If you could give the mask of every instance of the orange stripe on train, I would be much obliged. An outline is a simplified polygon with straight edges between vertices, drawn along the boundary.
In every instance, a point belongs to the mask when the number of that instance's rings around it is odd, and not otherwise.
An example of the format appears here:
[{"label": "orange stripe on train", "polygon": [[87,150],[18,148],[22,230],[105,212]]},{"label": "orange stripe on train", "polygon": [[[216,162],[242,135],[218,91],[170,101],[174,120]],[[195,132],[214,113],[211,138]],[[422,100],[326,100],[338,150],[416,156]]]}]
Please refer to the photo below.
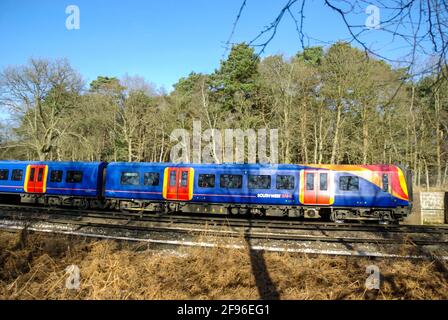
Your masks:
[{"label": "orange stripe on train", "polygon": [[323,164],[319,165],[303,165],[307,167],[324,169],[336,171],[340,171],[349,172],[362,178],[374,184],[380,188],[382,188],[382,173],[385,172],[390,173],[390,177],[391,193],[394,197],[404,200],[409,200],[409,197],[406,183],[404,175],[402,171],[399,167],[392,165],[332,165]]}]

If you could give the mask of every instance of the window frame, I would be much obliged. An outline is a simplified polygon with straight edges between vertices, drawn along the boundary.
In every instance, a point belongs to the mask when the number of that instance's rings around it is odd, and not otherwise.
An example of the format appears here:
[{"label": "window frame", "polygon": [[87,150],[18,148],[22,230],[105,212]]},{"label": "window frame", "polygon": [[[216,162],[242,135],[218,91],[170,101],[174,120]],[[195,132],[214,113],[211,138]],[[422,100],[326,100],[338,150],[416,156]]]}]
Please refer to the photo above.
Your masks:
[{"label": "window frame", "polygon": [[34,168],[33,166],[30,170],[29,177],[29,181],[34,181],[35,176],[36,172],[35,166]]},{"label": "window frame", "polygon": [[[204,174],[198,174],[198,181],[197,186],[200,188],[206,188],[208,189],[215,188],[216,184],[216,174],[206,173],[202,173]],[[199,184],[201,183],[201,177],[203,177],[202,179],[210,179],[208,178],[213,177],[213,181],[212,186],[206,186]],[[205,175],[207,177],[204,177]],[[209,182],[208,180],[207,182]]]},{"label": "window frame", "polygon": [[[220,185],[219,183],[220,188],[227,189],[242,189],[243,187],[243,175],[241,174],[220,174]],[[223,186],[223,178],[226,176],[233,176],[240,177],[240,186],[238,187],[233,187]]]},{"label": "window frame", "polygon": [[[359,181],[359,177],[357,176],[349,175],[339,176],[339,184],[338,182],[339,189],[340,191],[349,192],[357,192],[360,190]],[[346,184],[348,188],[349,189],[341,188],[342,184],[342,178],[347,178],[349,179],[349,183],[346,183]],[[350,186],[352,185],[351,181],[354,180],[356,180],[356,189],[351,189]]]},{"label": "window frame", "polygon": [[[319,175],[319,191],[328,191],[328,180],[329,176],[328,172],[320,172]],[[324,181],[325,181],[325,189],[322,188],[322,175],[324,175],[326,177]]]},{"label": "window frame", "polygon": [[[121,171],[120,178],[120,185],[123,186],[139,186],[141,185],[140,180],[140,172],[134,171]],[[136,174],[137,178],[137,184],[131,183],[125,183],[123,182],[123,178],[124,174]]]},{"label": "window frame", "polygon": [[[0,181],[7,181],[9,178],[9,169],[0,169]],[[5,174],[6,172],[6,176],[4,178],[3,174]]]},{"label": "window frame", "polygon": [[[248,182],[247,186],[249,190],[257,190],[255,189],[263,190],[267,190],[272,188],[272,179],[271,175],[259,174],[248,174]],[[251,186],[251,178],[253,177],[268,177],[269,179],[268,187],[261,187],[255,186],[257,187]]]},{"label": "window frame", "polygon": [[[83,171],[81,170],[67,170],[66,173],[66,177],[65,182],[68,183],[74,184],[78,183],[82,183],[83,179]],[[75,173],[81,173],[81,179],[78,181],[68,181],[69,177]]]},{"label": "window frame", "polygon": [[180,183],[179,187],[186,187],[188,186],[189,178],[189,172],[187,171],[181,171]]},{"label": "window frame", "polygon": [[[11,177],[11,181],[23,181],[23,171],[25,170],[21,169],[13,169],[12,172]],[[18,172],[20,172],[20,179],[17,179],[15,175]]]},{"label": "window frame", "polygon": [[[315,191],[315,172],[306,172],[305,175],[305,191]],[[310,190],[309,185],[308,177],[312,177],[312,187]]]},{"label": "window frame", "polygon": [[[383,173],[382,176],[381,181],[382,185],[381,186],[381,190],[384,192],[389,192],[390,183],[389,182],[390,178],[389,180],[389,174],[387,173]],[[386,185],[385,182],[385,177],[386,179]],[[387,186],[385,189],[385,185]]]},{"label": "window frame", "polygon": [[[283,174],[279,174],[281,175],[276,175],[276,189],[279,190],[294,190],[295,188],[295,176],[293,175]],[[278,182],[279,177],[292,177],[292,188],[279,188],[279,180]]]},{"label": "window frame", "polygon": [[[48,180],[52,183],[61,183],[63,180],[63,172],[64,174],[63,170],[55,169],[51,170],[50,171],[50,180]],[[53,177],[53,172],[59,173],[60,171],[60,177],[58,176],[56,176],[60,178],[58,180],[54,180]]]},{"label": "window frame", "polygon": [[[143,185],[147,187],[155,187],[160,185],[160,172],[157,172],[153,171],[151,172],[144,172],[143,177]],[[148,184],[146,183],[148,179],[147,176],[151,174],[157,176],[157,184],[151,183],[153,184]],[[154,182],[154,178],[152,178],[153,180]]]},{"label": "window frame", "polygon": [[169,172],[168,183],[169,187],[176,187],[177,185],[177,171],[175,170],[173,170]]}]

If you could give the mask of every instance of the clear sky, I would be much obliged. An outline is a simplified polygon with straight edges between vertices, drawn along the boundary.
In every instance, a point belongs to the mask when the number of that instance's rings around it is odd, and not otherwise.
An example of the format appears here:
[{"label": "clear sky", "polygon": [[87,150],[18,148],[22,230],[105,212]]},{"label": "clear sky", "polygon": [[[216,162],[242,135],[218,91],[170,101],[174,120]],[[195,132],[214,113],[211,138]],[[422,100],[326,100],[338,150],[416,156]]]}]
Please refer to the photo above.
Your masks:
[{"label": "clear sky", "polygon": [[[41,58],[68,58],[73,67],[79,71],[88,83],[100,75],[120,77],[126,75],[139,75],[158,86],[170,91],[179,78],[187,75],[192,71],[209,73],[216,69],[225,52],[224,45],[229,36],[242,0],[130,0],[126,1],[108,0],[41,0],[37,1],[15,0],[0,0],[0,70],[8,65],[24,65],[30,57]],[[274,20],[286,0],[247,0],[247,4],[231,42],[250,41],[267,25]],[[347,38],[348,34],[339,16],[328,8],[323,6],[323,1],[317,0],[307,2],[306,21],[306,32],[311,36],[320,40],[332,42]],[[289,16],[285,16],[274,39],[267,48],[266,54],[282,53],[288,56],[294,55],[301,47],[294,23]],[[67,5],[77,5],[80,10],[80,30],[67,30],[65,23],[68,16],[65,12]],[[402,54],[382,38],[373,32],[370,44],[378,47],[387,54],[398,55]],[[367,17],[361,14],[359,20]],[[311,45],[318,43],[311,41]]]}]

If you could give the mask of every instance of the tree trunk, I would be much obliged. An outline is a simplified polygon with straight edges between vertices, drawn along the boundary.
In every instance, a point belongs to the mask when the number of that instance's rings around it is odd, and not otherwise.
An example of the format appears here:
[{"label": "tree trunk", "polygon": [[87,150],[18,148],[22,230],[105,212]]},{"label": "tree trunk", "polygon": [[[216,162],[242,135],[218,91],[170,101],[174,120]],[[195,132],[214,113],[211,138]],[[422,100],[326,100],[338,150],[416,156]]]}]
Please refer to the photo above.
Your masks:
[{"label": "tree trunk", "polygon": [[342,111],[342,107],[339,103],[337,106],[337,113],[335,129],[334,137],[333,142],[331,157],[330,162],[331,164],[335,164],[338,148],[339,132],[340,128],[341,116]]}]

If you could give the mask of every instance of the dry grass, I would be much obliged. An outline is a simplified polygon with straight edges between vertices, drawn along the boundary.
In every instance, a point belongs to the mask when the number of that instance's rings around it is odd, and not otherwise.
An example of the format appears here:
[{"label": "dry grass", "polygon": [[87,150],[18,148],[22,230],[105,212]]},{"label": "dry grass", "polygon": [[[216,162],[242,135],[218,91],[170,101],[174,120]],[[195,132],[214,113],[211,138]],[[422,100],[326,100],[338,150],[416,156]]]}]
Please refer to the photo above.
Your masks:
[{"label": "dry grass", "polygon": [[[146,245],[107,241],[85,240],[59,236],[27,235],[0,232],[0,299],[257,299],[261,298],[308,299],[448,299],[447,264],[434,261],[387,260],[323,256],[313,256],[279,253],[265,253],[226,249],[184,248],[173,251],[148,250]],[[366,291],[364,285],[367,275],[364,269],[372,263],[381,269],[382,282],[380,291]],[[70,290],[65,288],[66,275],[65,268],[72,264],[78,265],[81,271],[81,285],[79,290]]]}]

